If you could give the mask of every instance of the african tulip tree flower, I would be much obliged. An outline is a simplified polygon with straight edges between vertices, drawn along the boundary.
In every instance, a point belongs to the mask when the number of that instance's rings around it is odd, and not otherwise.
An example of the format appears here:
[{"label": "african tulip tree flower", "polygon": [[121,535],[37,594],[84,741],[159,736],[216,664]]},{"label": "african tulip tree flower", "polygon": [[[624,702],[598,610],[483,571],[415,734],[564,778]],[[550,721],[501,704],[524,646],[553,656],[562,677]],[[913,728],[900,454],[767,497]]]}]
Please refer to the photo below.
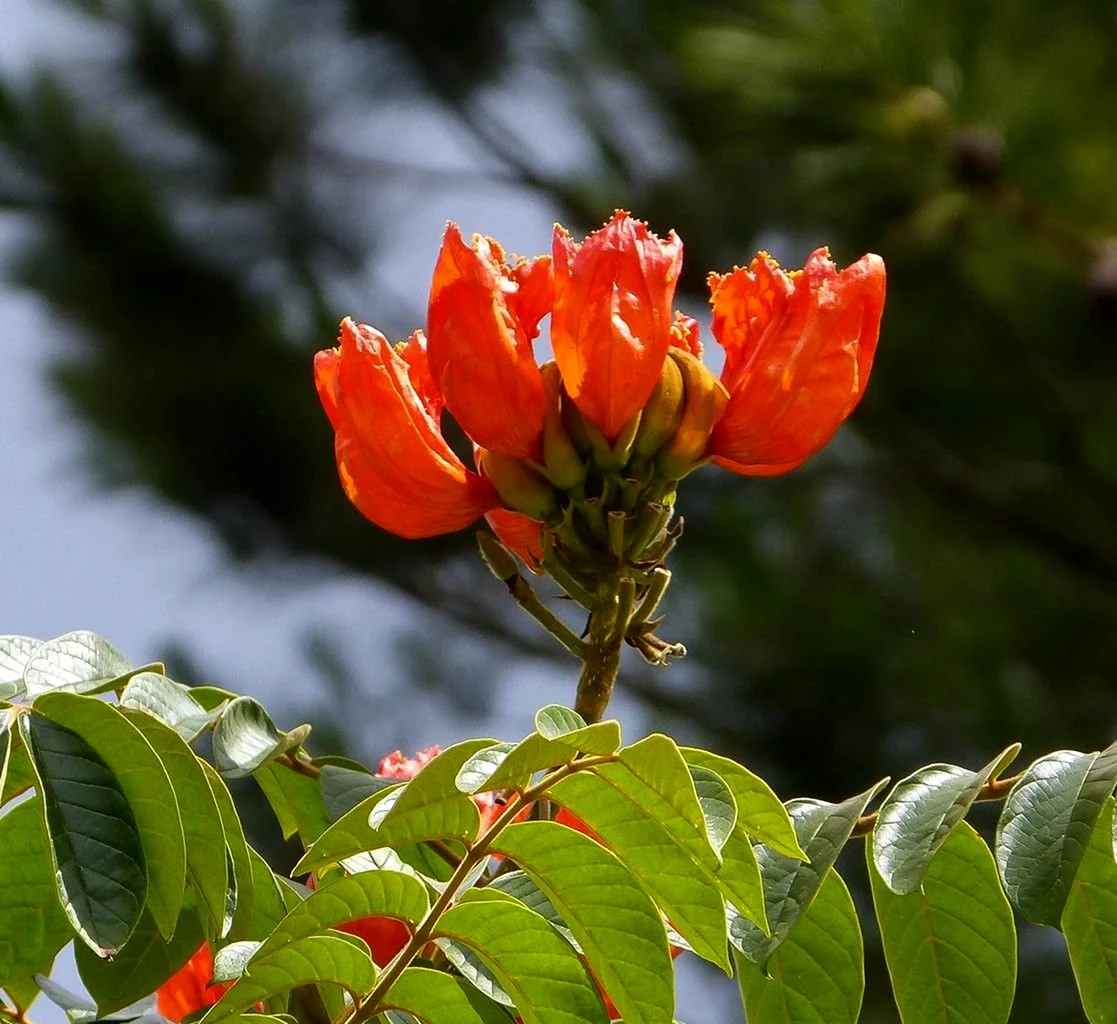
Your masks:
[{"label": "african tulip tree flower", "polygon": [[[468,245],[453,223],[446,230],[431,286],[427,330],[394,347],[374,328],[343,321],[339,348],[319,353],[314,364],[318,390],[335,432],[338,468],[346,494],[367,517],[387,530],[413,538],[452,532],[486,515],[497,536],[532,568],[548,571],[572,598],[592,609],[602,582],[619,579],[616,567],[633,567],[639,600],[679,534],[670,524],[678,480],[710,461],[739,474],[768,476],[792,470],[824,446],[855,406],[866,388],[878,337],[885,292],[884,262],[872,253],[840,271],[820,248],[801,271],[785,272],[764,252],[747,267],[710,275],[713,337],[726,352],[720,380],[702,363],[698,324],[673,308],[683,245],[673,231],[664,240],[622,211],[580,243],[556,225],[550,256],[510,260],[495,240],[475,236]],[[473,442],[475,469],[469,468],[444,438],[440,424],[444,407]],[[532,344],[548,314],[554,360],[538,366]],[[654,645],[643,653],[662,661]]]}]

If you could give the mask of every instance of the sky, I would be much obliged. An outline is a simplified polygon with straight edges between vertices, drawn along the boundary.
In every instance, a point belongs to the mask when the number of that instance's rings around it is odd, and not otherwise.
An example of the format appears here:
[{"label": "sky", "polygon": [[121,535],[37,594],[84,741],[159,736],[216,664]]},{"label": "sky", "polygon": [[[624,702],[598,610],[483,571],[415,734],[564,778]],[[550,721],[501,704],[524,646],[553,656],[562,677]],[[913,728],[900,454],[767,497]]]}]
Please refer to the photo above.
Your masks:
[{"label": "sky", "polygon": [[[80,429],[52,389],[46,371],[53,357],[73,342],[65,326],[35,297],[0,285],[0,584],[0,632],[47,638],[81,627],[104,635],[136,665],[158,659],[170,641],[184,644],[199,663],[235,689],[239,675],[254,681],[252,691],[286,728],[296,723],[285,716],[328,696],[316,691],[298,643],[307,628],[349,624],[348,653],[376,666],[366,683],[372,692],[390,685],[396,677],[388,659],[367,657],[368,652],[383,649],[412,621],[414,609],[397,595],[358,578],[311,574],[298,586],[262,587],[256,575],[229,570],[217,545],[197,520],[153,499],[140,488],[105,494],[94,486],[84,466]],[[555,212],[536,196],[507,188],[432,193],[398,218],[380,281],[420,310],[445,220],[500,238],[509,250],[530,253],[547,250]],[[1,0],[0,73],[19,75],[50,55],[79,52],[89,44],[88,30],[40,0]],[[411,159],[447,169],[478,167],[477,158],[443,120],[411,110],[394,119],[378,118],[378,128],[401,163]],[[483,726],[491,735],[514,739],[529,732],[536,707],[570,699],[570,678],[528,667],[507,677],[494,718]],[[454,718],[423,697],[415,699],[413,713],[398,720],[398,744],[408,749],[453,742],[479,730],[476,722]],[[736,1002],[731,983],[723,980],[718,999],[710,999],[707,975],[681,960],[679,1016],[691,1024],[732,1019]],[[549,139],[565,135],[568,145],[540,148],[541,159],[577,161],[581,155],[571,122],[560,109],[544,106],[517,120]],[[21,225],[0,215],[0,258],[12,255],[20,241]],[[642,732],[639,710],[622,699],[614,708],[632,739]],[[53,977],[69,988],[80,988],[69,951],[60,956]],[[62,1024],[62,1014],[41,999],[32,1014],[42,1024]],[[357,319],[374,319],[375,310],[354,309]]]}]

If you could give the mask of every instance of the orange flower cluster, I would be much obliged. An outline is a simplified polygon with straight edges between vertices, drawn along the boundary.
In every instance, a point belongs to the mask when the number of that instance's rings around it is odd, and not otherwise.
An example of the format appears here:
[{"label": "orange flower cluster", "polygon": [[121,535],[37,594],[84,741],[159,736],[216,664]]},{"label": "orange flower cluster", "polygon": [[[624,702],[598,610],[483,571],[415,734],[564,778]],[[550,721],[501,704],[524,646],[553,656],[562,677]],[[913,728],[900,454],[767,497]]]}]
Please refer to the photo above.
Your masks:
[{"label": "orange flower cluster", "polygon": [[[840,272],[821,248],[800,271],[785,272],[765,253],[727,274],[710,274],[713,336],[726,352],[720,381],[702,364],[697,323],[674,310],[674,294],[682,263],[682,243],[673,232],[661,240],[643,223],[620,211],[580,243],[556,225],[551,255],[510,261],[496,241],[476,235],[468,245],[453,223],[446,231],[433,276],[426,328],[394,348],[376,329],[344,320],[338,348],[319,353],[314,364],[318,392],[335,431],[338,470],[347,495],[366,517],[393,533],[414,539],[459,530],[486,514],[502,541],[532,562],[538,562],[542,532],[553,534],[571,522],[570,505],[593,501],[630,511],[673,499],[674,482],[710,459],[736,473],[771,476],[795,468],[822,447],[852,410],[866,387],[878,336],[885,292],[884,261],[870,253]],[[440,427],[444,407],[474,443],[476,469],[469,468],[452,449]],[[548,314],[554,360],[538,366],[532,347]]]}]

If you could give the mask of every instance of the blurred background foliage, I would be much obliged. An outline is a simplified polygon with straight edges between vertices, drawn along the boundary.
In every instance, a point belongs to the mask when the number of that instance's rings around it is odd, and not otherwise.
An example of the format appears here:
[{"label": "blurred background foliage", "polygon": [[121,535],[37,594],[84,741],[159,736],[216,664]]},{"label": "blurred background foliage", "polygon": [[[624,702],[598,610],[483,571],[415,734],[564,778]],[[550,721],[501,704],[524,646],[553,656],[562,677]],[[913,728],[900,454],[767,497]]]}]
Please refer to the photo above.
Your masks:
[{"label": "blurred background foliage", "polygon": [[[361,149],[362,130],[409,109],[433,110],[480,157],[487,184],[539,193],[571,227],[589,230],[621,206],[686,240],[686,291],[701,304],[706,269],[726,269],[764,245],[793,265],[824,240],[842,265],[874,249],[889,265],[889,299],[874,381],[850,428],[806,468],[781,480],[746,480],[707,470],[688,480],[680,503],[688,525],[667,610],[692,656],[665,674],[628,662],[624,682],[664,727],[733,754],[764,773],[782,793],[840,797],[935,759],[978,765],[1015,738],[1033,756],[1056,747],[1098,748],[1117,735],[1117,70],[1117,5],[1107,0],[975,4],[961,0],[693,0],[70,0],[98,43],[88,57],[0,83],[0,209],[19,215],[29,239],[6,269],[11,281],[44,297],[79,340],[53,367],[58,386],[90,431],[99,479],[111,486],[145,485],[209,522],[235,560],[274,566],[323,564],[368,575],[421,602],[444,641],[409,645],[411,678],[475,714],[493,699],[492,656],[553,657],[474,559],[469,533],[416,545],[381,534],[348,507],[336,482],[329,431],[310,384],[309,355],[332,339],[341,313],[377,309],[376,324],[403,337],[424,312],[377,282],[382,239],[401,205],[418,204],[452,172],[396,159],[391,147]],[[1015,1021],[1078,1021],[1057,936],[1027,931]],[[561,98],[571,122],[573,161],[551,160],[508,117],[502,100],[535,92]],[[348,715],[368,666],[341,664],[320,635],[308,651]],[[880,978],[870,984],[865,1021],[895,1020]],[[482,631],[484,652],[462,639]]]}]

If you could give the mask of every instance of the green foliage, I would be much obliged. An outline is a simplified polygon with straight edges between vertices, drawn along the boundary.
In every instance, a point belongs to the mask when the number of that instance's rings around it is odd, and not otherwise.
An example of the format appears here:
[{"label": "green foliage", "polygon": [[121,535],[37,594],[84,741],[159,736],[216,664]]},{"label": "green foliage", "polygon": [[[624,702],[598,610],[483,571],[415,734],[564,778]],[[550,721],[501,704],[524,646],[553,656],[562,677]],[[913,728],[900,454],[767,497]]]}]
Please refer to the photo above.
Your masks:
[{"label": "green foliage", "polygon": [[[196,695],[150,670],[117,683],[120,704],[55,687],[5,712],[19,727],[0,732],[7,768],[23,755],[36,793],[0,818],[0,985],[13,1000],[31,1000],[42,985],[76,1019],[142,1017],[149,996],[208,941],[216,978],[233,984],[203,1019],[218,1023],[250,1016],[257,1005],[305,1024],[351,1012],[356,1023],[497,1024],[514,1014],[530,1024],[606,1020],[613,1007],[629,1024],[670,1024],[674,1013],[671,941],[737,975],[747,1014],[757,1024],[856,1024],[866,990],[862,922],[835,864],[851,837],[865,836],[873,905],[902,1023],[1007,1024],[1016,992],[1017,940],[1010,902],[1045,919],[1057,910],[1090,1024],[1112,1021],[1111,964],[1117,963],[1113,797],[1116,748],[1090,754],[1062,751],[1039,758],[1014,780],[1000,777],[1019,749],[1012,745],[977,771],[940,763],[919,769],[892,788],[875,814],[868,811],[885,782],[841,802],[795,799],[783,806],[761,779],[731,760],[654,734],[624,746],[615,721],[588,726],[566,708],[547,707],[518,744],[479,739],[450,746],[408,781],[379,780],[358,763],[322,764],[301,747],[305,731],[283,733],[259,707],[220,690]],[[317,872],[314,889],[277,876],[248,842],[220,771],[192,748],[200,709],[208,733],[225,730],[214,757],[227,772],[253,776],[282,826],[306,851],[295,873]],[[78,970],[97,1007],[60,991],[41,974],[76,933]],[[977,800],[1006,799],[997,831],[997,859],[965,818]],[[8,664],[33,668],[35,645],[10,642]],[[22,674],[9,688],[30,693]]]}]

